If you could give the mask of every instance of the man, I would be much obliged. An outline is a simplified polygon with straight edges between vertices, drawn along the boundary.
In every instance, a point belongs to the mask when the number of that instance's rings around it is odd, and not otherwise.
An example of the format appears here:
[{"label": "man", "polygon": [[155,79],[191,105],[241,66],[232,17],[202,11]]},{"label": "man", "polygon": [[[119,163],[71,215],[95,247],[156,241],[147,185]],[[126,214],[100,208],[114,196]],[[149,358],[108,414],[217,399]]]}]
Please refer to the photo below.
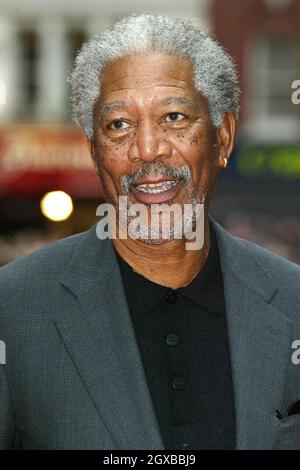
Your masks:
[{"label": "man", "polygon": [[[112,229],[127,229],[134,220],[131,209],[139,205],[143,213],[139,221],[139,230],[129,230],[129,236],[101,237],[102,232],[94,227],[87,232],[70,237],[1,268],[0,337],[6,346],[6,361],[0,367],[0,448],[47,449],[289,449],[300,447],[299,300],[300,267],[251,243],[231,236],[209,217],[208,208],[219,171],[226,167],[234,142],[238,112],[239,86],[232,61],[219,45],[187,21],[176,18],[136,14],[117,23],[84,46],[78,56],[71,80],[75,118],[87,137],[107,204],[116,209],[117,217]],[[172,205],[193,208],[180,222],[173,216],[167,232],[161,218],[155,221],[152,208],[165,203],[164,210]],[[203,233],[202,245],[191,250],[185,245],[190,234],[196,236],[199,230]],[[121,197],[126,197],[129,216],[126,223],[121,222]],[[197,210],[204,207],[201,218]]]}]

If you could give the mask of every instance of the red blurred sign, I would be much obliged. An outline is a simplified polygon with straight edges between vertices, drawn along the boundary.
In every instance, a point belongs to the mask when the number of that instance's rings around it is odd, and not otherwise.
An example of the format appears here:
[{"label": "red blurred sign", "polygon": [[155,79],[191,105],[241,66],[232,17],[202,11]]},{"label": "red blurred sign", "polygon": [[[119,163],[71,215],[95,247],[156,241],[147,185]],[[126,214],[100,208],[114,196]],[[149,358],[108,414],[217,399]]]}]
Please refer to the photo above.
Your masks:
[{"label": "red blurred sign", "polygon": [[15,196],[39,196],[49,191],[56,190],[63,190],[75,198],[101,197],[100,183],[92,163],[87,144],[79,130],[71,126],[37,126],[18,125],[0,128],[0,197]]}]

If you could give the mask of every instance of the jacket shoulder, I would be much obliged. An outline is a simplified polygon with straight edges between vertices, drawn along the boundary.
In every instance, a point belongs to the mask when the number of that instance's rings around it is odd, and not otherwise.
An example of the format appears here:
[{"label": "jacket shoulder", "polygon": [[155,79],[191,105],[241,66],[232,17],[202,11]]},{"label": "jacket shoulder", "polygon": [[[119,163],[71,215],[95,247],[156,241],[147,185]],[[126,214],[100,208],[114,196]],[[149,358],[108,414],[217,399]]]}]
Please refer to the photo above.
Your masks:
[{"label": "jacket shoulder", "polygon": [[74,250],[80,243],[86,232],[83,232],[57,241],[30,254],[21,257],[5,265],[0,268],[0,293],[2,290],[2,296],[6,297],[10,289],[16,289],[16,291],[23,287],[31,285],[35,283],[40,284],[47,280],[56,279],[58,275],[62,272],[68,261],[71,257]]},{"label": "jacket shoulder", "polygon": [[269,250],[255,243],[242,239],[238,237],[232,237],[236,240],[237,244],[244,254],[260,265],[263,269],[271,274],[277,278],[288,277],[296,278],[300,279],[300,266],[297,264],[280,256]]},{"label": "jacket shoulder", "polygon": [[256,286],[263,290],[267,287],[274,286],[274,293],[271,299],[271,303],[282,312],[293,322],[300,322],[300,267],[299,265],[280,256],[252,242],[235,237],[237,250],[235,252],[237,258],[239,253],[245,261],[242,268],[247,271],[248,265],[252,273],[251,277],[255,280]]}]

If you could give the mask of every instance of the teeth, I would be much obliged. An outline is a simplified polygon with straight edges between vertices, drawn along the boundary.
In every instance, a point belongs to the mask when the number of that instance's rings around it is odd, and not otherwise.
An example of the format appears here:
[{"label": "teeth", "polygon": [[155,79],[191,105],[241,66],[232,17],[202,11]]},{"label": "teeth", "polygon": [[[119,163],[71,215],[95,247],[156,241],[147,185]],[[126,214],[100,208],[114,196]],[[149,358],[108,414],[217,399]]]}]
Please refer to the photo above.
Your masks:
[{"label": "teeth", "polygon": [[143,192],[148,193],[155,194],[163,192],[169,190],[177,184],[177,181],[174,180],[170,181],[165,181],[160,183],[156,183],[142,184],[137,186],[136,189]]}]

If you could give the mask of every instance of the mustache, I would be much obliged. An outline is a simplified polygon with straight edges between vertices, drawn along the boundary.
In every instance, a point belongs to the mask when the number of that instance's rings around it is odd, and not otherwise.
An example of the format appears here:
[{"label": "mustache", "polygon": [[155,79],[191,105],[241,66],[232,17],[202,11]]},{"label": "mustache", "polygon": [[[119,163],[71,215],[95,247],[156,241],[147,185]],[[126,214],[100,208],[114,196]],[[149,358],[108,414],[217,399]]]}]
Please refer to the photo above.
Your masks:
[{"label": "mustache", "polygon": [[138,180],[143,179],[149,177],[154,178],[162,176],[163,177],[168,177],[176,179],[182,179],[185,185],[190,181],[192,177],[190,168],[186,165],[179,167],[175,168],[171,168],[165,165],[162,162],[150,163],[145,162],[141,168],[133,172],[125,174],[121,177],[121,185],[124,191],[128,193],[131,185],[135,184]]}]

